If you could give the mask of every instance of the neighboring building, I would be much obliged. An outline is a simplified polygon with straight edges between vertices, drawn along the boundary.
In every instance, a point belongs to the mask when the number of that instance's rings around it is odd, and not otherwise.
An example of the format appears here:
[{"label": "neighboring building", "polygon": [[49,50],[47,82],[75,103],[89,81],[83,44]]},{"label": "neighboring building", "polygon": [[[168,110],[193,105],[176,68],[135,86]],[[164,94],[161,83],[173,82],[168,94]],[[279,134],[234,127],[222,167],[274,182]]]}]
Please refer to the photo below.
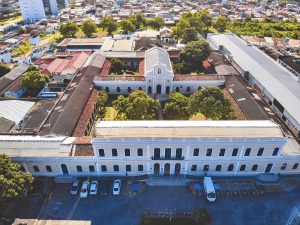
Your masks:
[{"label": "neighboring building", "polygon": [[24,21],[29,21],[33,20],[36,21],[47,18],[46,17],[45,11],[44,9],[44,5],[42,0],[19,0],[21,11]]},{"label": "neighboring building", "polygon": [[284,225],[299,225],[300,223],[300,206],[296,206],[298,207],[294,207],[291,212],[290,216],[286,224]]},{"label": "neighboring building", "polygon": [[300,78],[297,77],[284,67],[254,46],[245,42],[234,34],[208,34],[208,43],[215,49],[220,50],[224,57],[229,60],[232,64],[257,91],[261,94],[264,99],[275,111],[293,132],[300,138]]},{"label": "neighboring building", "polygon": [[122,76],[118,75],[100,76],[96,77],[94,81],[95,85],[104,90],[110,94],[127,94],[136,90],[143,90],[149,94],[168,94],[172,92],[180,92],[186,94],[192,93],[204,87],[211,86],[219,86],[224,85],[225,80],[223,76],[203,76],[181,75],[174,75],[169,55],[167,51],[158,47],[153,47],[145,52],[145,59],[142,65],[143,69],[143,75]]},{"label": "neighboring building", "polygon": [[19,2],[22,14],[24,21],[36,21],[47,18],[46,17],[46,16],[55,15],[57,15],[61,9],[68,7],[68,3],[67,0],[19,0]]},{"label": "neighboring building", "polygon": [[22,165],[22,170],[30,172],[35,176],[56,176],[66,174],[78,176],[133,176],[157,174],[162,175],[183,175],[202,176],[206,174],[212,176],[256,176],[262,174],[279,174],[284,175],[299,174],[300,170],[299,164],[300,162],[299,145],[293,145],[292,140],[285,137],[282,132],[280,126],[270,121],[101,121],[95,126],[95,137],[62,137],[16,136],[0,136],[0,153],[5,153]]}]

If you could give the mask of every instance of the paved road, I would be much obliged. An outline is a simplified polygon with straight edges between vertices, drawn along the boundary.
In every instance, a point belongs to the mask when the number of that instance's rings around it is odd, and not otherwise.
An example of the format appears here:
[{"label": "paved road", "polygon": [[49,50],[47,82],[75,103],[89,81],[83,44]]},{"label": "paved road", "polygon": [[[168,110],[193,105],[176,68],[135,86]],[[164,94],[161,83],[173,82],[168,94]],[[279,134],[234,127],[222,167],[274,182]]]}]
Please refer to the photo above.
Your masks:
[{"label": "paved road", "polygon": [[215,203],[208,203],[203,196],[194,195],[187,187],[151,187],[147,186],[141,194],[130,196],[123,190],[120,196],[114,196],[110,193],[107,197],[93,196],[86,199],[79,199],[78,196],[72,196],[68,193],[70,185],[57,185],[51,197],[41,215],[40,219],[62,219],[91,220],[93,225],[138,225],[141,217],[145,212],[161,213],[171,211],[182,213],[187,212],[192,212],[199,208],[207,208],[213,218],[213,225],[254,225],[266,225],[264,224],[281,225],[285,223],[288,217],[292,208],[299,203],[300,195],[299,191],[268,193],[263,195],[233,196],[219,197]]}]

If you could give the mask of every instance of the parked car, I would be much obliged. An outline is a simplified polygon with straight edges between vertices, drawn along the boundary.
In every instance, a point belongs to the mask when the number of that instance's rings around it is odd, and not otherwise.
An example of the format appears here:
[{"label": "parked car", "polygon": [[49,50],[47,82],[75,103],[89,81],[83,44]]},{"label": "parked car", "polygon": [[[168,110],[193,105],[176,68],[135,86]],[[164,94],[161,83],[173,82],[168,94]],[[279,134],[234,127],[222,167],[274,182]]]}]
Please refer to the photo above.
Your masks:
[{"label": "parked car", "polygon": [[87,198],[89,189],[90,183],[89,181],[84,181],[82,185],[80,194],[80,198]]},{"label": "parked car", "polygon": [[113,184],[113,195],[119,195],[120,194],[121,186],[121,181],[119,180],[115,180]]},{"label": "parked car", "polygon": [[70,191],[71,195],[77,195],[79,186],[79,181],[77,180],[72,183],[72,187]]},{"label": "parked car", "polygon": [[96,195],[98,190],[98,181],[97,180],[93,180],[91,183],[90,188],[90,195]]},{"label": "parked car", "polygon": [[102,196],[106,196],[108,194],[109,184],[108,182],[102,182],[100,185],[100,195]]}]

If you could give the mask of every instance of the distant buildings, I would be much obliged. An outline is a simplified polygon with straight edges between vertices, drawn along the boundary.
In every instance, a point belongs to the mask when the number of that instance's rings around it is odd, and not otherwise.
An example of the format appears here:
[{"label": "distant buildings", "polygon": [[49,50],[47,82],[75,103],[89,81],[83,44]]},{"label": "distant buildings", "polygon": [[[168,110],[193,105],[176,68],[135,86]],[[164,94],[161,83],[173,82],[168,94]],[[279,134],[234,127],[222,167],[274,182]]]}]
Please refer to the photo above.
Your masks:
[{"label": "distant buildings", "polygon": [[26,21],[36,21],[47,18],[46,17],[46,16],[58,14],[59,10],[60,10],[67,7],[68,5],[68,1],[66,0],[19,0],[19,2],[23,18]]}]

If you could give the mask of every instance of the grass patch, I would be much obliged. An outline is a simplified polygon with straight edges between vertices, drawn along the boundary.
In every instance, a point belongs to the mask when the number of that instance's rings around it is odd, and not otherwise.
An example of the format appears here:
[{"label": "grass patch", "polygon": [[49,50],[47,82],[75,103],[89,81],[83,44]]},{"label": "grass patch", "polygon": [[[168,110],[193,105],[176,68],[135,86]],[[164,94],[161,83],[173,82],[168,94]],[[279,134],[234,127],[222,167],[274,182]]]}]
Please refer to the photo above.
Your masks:
[{"label": "grass patch", "polygon": [[207,119],[202,113],[198,113],[194,115],[189,119],[192,120],[196,120],[194,121],[201,120],[207,120]]}]

